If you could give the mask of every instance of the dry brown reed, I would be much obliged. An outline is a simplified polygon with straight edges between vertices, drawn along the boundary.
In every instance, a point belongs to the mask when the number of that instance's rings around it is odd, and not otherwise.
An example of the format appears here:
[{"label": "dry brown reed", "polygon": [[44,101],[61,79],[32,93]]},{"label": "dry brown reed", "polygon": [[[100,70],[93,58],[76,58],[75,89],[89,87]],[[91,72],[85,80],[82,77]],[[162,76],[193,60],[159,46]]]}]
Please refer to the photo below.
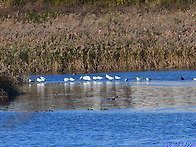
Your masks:
[{"label": "dry brown reed", "polygon": [[185,11],[169,11],[165,10],[159,11],[155,9],[149,10],[149,8],[134,6],[116,8],[96,9],[102,12],[87,11],[86,7],[80,8],[81,12],[73,13],[59,13],[54,16],[48,15],[46,20],[41,13],[37,21],[33,16],[32,20],[27,13],[17,13],[18,17],[14,15],[0,20],[0,56],[2,64],[7,67],[9,72],[14,73],[32,74],[41,73],[55,73],[60,72],[64,73],[73,72],[91,72],[114,71],[148,70],[157,69],[191,68],[196,66],[196,7],[194,6]]},{"label": "dry brown reed", "polygon": [[15,84],[16,80],[13,78],[14,77],[6,74],[0,73],[0,104],[2,104],[11,99],[12,99],[12,97],[17,95],[18,93],[19,95],[19,91],[16,86],[16,82]]}]

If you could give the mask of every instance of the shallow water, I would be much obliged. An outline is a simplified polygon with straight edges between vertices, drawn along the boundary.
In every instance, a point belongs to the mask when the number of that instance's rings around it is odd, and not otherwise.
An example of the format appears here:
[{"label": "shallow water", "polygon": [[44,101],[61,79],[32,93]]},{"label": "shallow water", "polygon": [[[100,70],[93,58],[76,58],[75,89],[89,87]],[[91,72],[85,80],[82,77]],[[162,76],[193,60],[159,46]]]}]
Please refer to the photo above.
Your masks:
[{"label": "shallow water", "polygon": [[[46,79],[46,83],[31,83],[20,87],[21,91],[27,93],[17,97],[10,102],[1,103],[0,110],[0,144],[3,146],[54,146],[145,146],[169,146],[169,143],[185,143],[191,143],[190,146],[196,146],[196,140],[195,136],[196,132],[196,81],[192,81],[196,76],[196,71],[156,71],[154,72],[141,72],[119,73],[107,73],[111,76],[119,75],[122,79],[118,80],[109,80],[105,78],[106,73],[90,74],[86,74],[91,77],[97,75],[102,76],[103,80],[93,80],[89,81],[79,80],[81,75],[43,75]],[[76,80],[73,82],[63,82],[64,77],[71,77]],[[135,81],[137,76],[143,78],[140,82]],[[31,79],[35,79],[40,76],[30,76]],[[146,77],[151,78],[149,82],[145,80]],[[179,79],[183,75],[185,80]],[[123,80],[128,79],[128,81]]]},{"label": "shallow water", "polygon": [[0,131],[0,142],[2,146],[55,146],[125,146],[163,146],[170,142],[182,142],[191,143],[196,142],[195,136],[196,128],[196,117],[195,113],[155,113],[133,112],[128,111],[130,110],[118,111],[80,111],[73,110],[71,111],[63,111],[31,113],[23,112],[0,112],[0,122],[1,126]]},{"label": "shallow water", "polygon": [[[30,111],[60,110],[85,110],[90,109],[99,110],[104,108],[111,109],[124,109],[131,108],[137,110],[150,110],[166,108],[190,107],[190,109],[194,109],[194,106],[196,106],[196,82],[192,79],[196,77],[196,71],[152,71],[150,72],[140,72],[118,73],[109,73],[107,74],[113,77],[117,75],[122,78],[119,80],[109,80],[104,76],[108,73],[87,74],[92,78],[94,76],[101,76],[104,78],[101,80],[92,80],[90,81],[80,80],[80,77],[85,75],[43,75],[46,79],[46,83],[30,83],[26,85],[21,86],[20,89],[22,92],[26,93],[15,98],[13,102],[4,103],[0,106],[0,110],[13,111],[25,111],[32,112]],[[76,80],[73,82],[65,82],[62,80],[66,77],[68,78],[72,77]],[[137,82],[136,78],[138,76],[144,79],[138,82]],[[30,76],[31,79],[35,80],[38,76]],[[152,80],[148,82],[145,79],[147,77]],[[181,80],[181,75],[183,75],[185,80]],[[126,78],[129,81],[125,81]]]}]

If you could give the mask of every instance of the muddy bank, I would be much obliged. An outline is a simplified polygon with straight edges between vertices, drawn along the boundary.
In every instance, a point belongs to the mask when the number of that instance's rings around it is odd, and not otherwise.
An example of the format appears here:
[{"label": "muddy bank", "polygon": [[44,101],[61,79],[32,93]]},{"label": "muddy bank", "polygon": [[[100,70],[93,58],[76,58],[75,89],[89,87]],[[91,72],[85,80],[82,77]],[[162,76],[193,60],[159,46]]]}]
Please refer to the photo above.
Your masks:
[{"label": "muddy bank", "polygon": [[196,8],[194,4],[191,8],[183,11],[178,10],[174,11],[164,10],[159,11],[142,8],[138,6],[126,6],[117,9],[113,8],[101,9],[102,13],[89,11],[73,13],[58,13],[55,17],[49,16],[45,20],[42,13],[38,19],[35,14],[29,18],[24,20],[25,14],[18,12],[9,17],[0,19],[0,66],[8,68],[9,73],[27,74],[50,73],[91,72],[114,71],[150,70],[160,69],[193,68],[196,66],[196,12]]}]

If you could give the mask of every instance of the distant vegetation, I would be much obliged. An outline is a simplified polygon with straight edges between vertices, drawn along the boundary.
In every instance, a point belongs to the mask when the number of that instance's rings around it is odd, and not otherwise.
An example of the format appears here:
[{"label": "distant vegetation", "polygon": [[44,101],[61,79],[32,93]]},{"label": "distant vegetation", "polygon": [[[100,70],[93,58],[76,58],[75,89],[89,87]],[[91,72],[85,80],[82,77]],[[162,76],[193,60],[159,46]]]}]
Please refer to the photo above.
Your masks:
[{"label": "distant vegetation", "polygon": [[55,18],[59,16],[61,14],[68,14],[72,13],[76,14],[83,14],[90,13],[103,14],[111,10],[119,10],[126,13],[123,9],[124,7],[137,6],[144,9],[142,11],[146,12],[150,11],[173,10],[173,11],[178,10],[186,10],[196,5],[196,0],[0,0],[0,18],[6,19],[11,17],[15,19],[23,20],[26,19],[35,21],[40,23],[44,21],[46,21],[50,18]]},{"label": "distant vegetation", "polygon": [[[195,67],[196,63],[195,44],[195,21],[196,17],[195,8],[195,0],[70,0],[1,0],[0,14],[1,18],[0,35],[0,58],[1,56],[0,66],[8,68],[8,71],[14,75],[19,74],[39,73],[76,72],[121,71],[162,69],[183,68],[188,68]],[[182,7],[184,11],[180,11]]]},{"label": "distant vegetation", "polygon": [[118,6],[122,5],[127,6],[137,4],[152,4],[165,5],[169,5],[175,3],[182,5],[185,4],[191,4],[195,2],[195,0],[1,0],[4,5],[18,5],[22,6],[27,5],[30,3],[32,4],[36,3],[40,3],[45,4],[52,6],[68,6],[85,5],[90,5],[107,6],[105,7],[112,6]]},{"label": "distant vegetation", "polygon": [[[194,1],[190,0],[112,0],[108,1],[104,0],[75,0],[71,1],[61,0],[30,0],[3,0],[4,5],[14,5],[13,9],[1,8],[2,13],[0,39],[0,54],[1,58],[0,65],[7,67],[9,72],[13,74],[46,73],[55,73],[60,72],[64,73],[71,72],[125,71],[136,70],[168,69],[177,68],[188,68],[195,67],[196,63],[195,44],[195,21],[196,17]],[[140,3],[149,4],[171,4],[175,3],[185,7],[185,3],[190,4],[188,9],[183,11],[176,10],[162,10],[157,6],[148,7],[144,6],[139,6]],[[101,9],[89,6],[81,7],[75,7],[69,5],[83,5],[95,5],[103,7]],[[40,3],[58,7],[58,9],[50,9],[46,7],[41,8]],[[114,5],[127,5],[113,8],[105,8]],[[17,6],[24,6],[24,9],[18,9]],[[70,7],[60,7],[67,4]],[[127,6],[133,4],[137,6]],[[7,13],[7,16],[2,16]]]}]

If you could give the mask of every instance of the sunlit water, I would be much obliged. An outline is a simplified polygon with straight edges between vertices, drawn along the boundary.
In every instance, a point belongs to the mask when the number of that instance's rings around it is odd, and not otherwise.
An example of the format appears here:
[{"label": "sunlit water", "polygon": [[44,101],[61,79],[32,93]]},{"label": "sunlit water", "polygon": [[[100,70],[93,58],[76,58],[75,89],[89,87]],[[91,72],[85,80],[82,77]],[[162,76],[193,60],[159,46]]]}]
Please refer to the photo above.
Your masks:
[{"label": "sunlit water", "polygon": [[[108,80],[105,73],[86,74],[91,77],[100,75],[103,80],[97,80],[85,81],[80,79],[84,74],[76,75],[43,75],[46,79],[46,83],[31,83],[19,87],[25,94],[19,96],[8,102],[1,102],[0,110],[0,144],[3,146],[61,146],[152,146],[169,146],[169,143],[191,143],[192,146],[196,145],[196,91],[196,82],[192,79],[196,77],[196,71],[155,71],[153,72],[139,72],[117,73],[107,73],[111,77],[118,76],[122,78],[119,80]],[[70,78],[71,77],[76,80],[73,82],[63,82],[64,77]],[[136,76],[143,78],[143,80],[136,82]],[[30,78],[35,80],[38,76],[30,76]],[[151,79],[148,83],[145,78],[147,77]],[[184,80],[180,79],[183,74]]]}]

